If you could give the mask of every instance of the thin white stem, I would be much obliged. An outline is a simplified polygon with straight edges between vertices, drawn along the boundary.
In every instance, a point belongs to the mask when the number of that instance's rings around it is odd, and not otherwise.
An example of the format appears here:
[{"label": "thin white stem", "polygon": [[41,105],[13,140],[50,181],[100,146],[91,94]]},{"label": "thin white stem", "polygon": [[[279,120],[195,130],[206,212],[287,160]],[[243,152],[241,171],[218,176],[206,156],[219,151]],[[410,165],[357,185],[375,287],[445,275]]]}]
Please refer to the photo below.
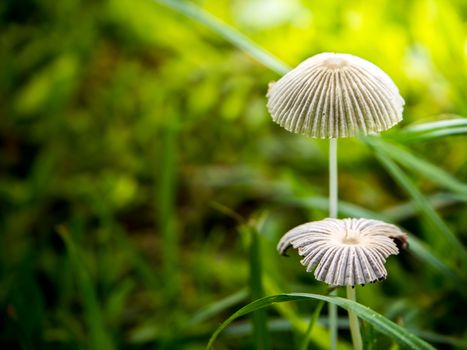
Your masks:
[{"label": "thin white stem", "polygon": [[[329,144],[329,218],[337,218],[338,206],[338,178],[337,155],[337,138],[331,138]],[[331,342],[330,346],[331,350],[337,350],[337,306],[331,303],[328,303],[328,309],[330,330]],[[334,296],[338,294],[336,290],[330,294]]]},{"label": "thin white stem", "polygon": [[[349,319],[349,323],[351,334],[352,339],[354,347],[355,350],[362,350],[363,348],[362,341],[359,324],[359,321],[357,317],[353,312],[349,310],[348,313]],[[346,288],[347,295],[347,299],[351,300],[356,301],[356,288],[351,288],[353,287],[348,285]]]},{"label": "thin white stem", "polygon": [[338,208],[338,177],[337,154],[337,138],[331,138],[329,145],[329,217],[333,218],[337,218]]}]

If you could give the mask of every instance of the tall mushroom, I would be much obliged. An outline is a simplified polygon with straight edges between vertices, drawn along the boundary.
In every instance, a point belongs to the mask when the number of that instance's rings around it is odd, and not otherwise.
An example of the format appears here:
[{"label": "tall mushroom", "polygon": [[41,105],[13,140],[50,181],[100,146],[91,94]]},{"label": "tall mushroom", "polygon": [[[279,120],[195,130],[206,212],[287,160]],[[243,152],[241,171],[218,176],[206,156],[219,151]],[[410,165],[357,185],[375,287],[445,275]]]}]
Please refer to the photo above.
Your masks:
[{"label": "tall mushroom", "polygon": [[390,128],[402,120],[402,113],[404,102],[396,86],[386,73],[370,62],[358,57],[349,54],[321,53],[307,59],[276,82],[271,84],[267,94],[268,100],[267,107],[274,121],[289,131],[317,138],[337,138],[354,136],[359,133],[366,134],[380,132]]},{"label": "tall mushroom", "polygon": [[[330,138],[329,157],[329,218],[337,218],[337,138],[354,136],[358,134],[368,134],[381,132],[390,128],[402,120],[404,101],[394,83],[388,75],[371,62],[350,54],[330,53],[321,53],[307,59],[282,77],[279,81],[270,84],[267,95],[268,101],[267,106],[273,120],[288,131],[316,138]],[[331,349],[335,349],[337,342],[337,311],[335,305],[329,304],[329,316],[331,328]],[[361,340],[356,316],[349,312],[349,319],[355,348],[361,348]],[[347,296],[355,300],[355,292],[347,286]],[[289,240],[291,233],[287,233],[280,242],[288,241],[291,245],[297,244]],[[330,277],[326,282],[336,282],[341,281]],[[359,278],[353,280],[358,282]]]}]

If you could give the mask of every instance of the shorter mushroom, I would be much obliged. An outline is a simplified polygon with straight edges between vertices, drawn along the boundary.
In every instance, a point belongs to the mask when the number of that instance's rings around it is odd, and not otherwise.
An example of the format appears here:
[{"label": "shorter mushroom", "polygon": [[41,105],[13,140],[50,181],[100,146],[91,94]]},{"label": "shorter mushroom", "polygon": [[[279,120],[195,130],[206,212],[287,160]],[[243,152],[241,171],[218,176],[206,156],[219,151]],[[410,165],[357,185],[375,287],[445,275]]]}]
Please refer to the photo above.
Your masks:
[{"label": "shorter mushroom", "polygon": [[404,248],[407,244],[407,235],[400,230],[397,226],[377,220],[351,218],[339,219],[326,218],[324,220],[306,223],[296,227],[286,233],[279,242],[277,248],[281,255],[285,255],[286,250],[291,246],[296,249],[302,258],[301,263],[306,267],[308,272],[314,271],[314,275],[317,280],[336,286],[354,286],[358,283],[362,285],[385,279],[387,274],[384,264],[388,255],[397,255],[399,251],[398,245]]}]

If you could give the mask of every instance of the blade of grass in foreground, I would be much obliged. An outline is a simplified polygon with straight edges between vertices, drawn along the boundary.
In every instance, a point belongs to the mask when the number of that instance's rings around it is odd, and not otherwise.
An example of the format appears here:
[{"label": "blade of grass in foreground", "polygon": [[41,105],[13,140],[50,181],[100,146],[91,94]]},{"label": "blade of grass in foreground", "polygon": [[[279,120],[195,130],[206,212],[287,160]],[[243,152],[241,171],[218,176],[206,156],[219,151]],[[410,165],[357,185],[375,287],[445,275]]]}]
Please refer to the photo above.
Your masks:
[{"label": "blade of grass in foreground", "polygon": [[467,194],[467,185],[454,177],[442,169],[419,157],[414,155],[408,151],[405,150],[390,143],[384,141],[380,138],[376,137],[366,138],[374,147],[405,167],[428,178],[433,182],[445,187],[455,192],[463,194]]},{"label": "blade of grass in foreground", "polygon": [[[415,186],[409,178],[386,154],[376,147],[373,147],[376,157],[387,170],[395,180],[413,199],[427,220],[432,223],[435,228],[444,236],[451,247],[463,261],[464,266],[467,266],[467,251],[457,237],[433,208],[429,202]],[[371,146],[373,146],[372,141],[368,142],[369,138],[365,138],[364,141]]]},{"label": "blade of grass in foreground", "polygon": [[307,350],[309,344],[310,338],[311,332],[312,334],[313,327],[317,320],[319,316],[324,305],[324,301],[320,301],[316,307],[315,306],[315,310],[312,315],[309,322],[308,327],[305,333],[303,341],[301,345],[300,350]]},{"label": "blade of grass in foreground", "polygon": [[422,133],[418,135],[414,136],[415,135],[411,135],[412,137],[408,140],[413,141],[428,140],[445,137],[450,136],[456,136],[467,135],[467,127],[455,127],[457,128],[444,129],[436,130],[429,132]]},{"label": "blade of grass in foreground", "polygon": [[[385,216],[396,222],[400,221],[405,220],[418,214],[420,210],[414,202],[411,199],[410,201],[396,205],[392,207],[388,208],[383,211],[384,216]],[[439,209],[451,206],[451,205],[460,204],[467,202],[467,196],[457,194],[441,192],[426,197],[434,209]]]},{"label": "blade of grass in foreground", "polygon": [[[280,303],[273,305],[277,312],[292,325],[293,330],[297,332],[298,335],[305,336],[309,323],[303,320],[302,316],[298,314],[292,304]],[[330,336],[328,329],[329,323],[329,317],[326,315],[327,322],[326,327],[320,324],[315,324],[313,327],[313,333],[309,334],[310,340],[319,348],[328,348]],[[272,278],[265,274],[264,285],[268,295],[279,294],[283,291],[281,289]],[[341,341],[337,343],[339,350],[350,350],[351,348],[347,342]],[[328,293],[329,291],[323,293]]]},{"label": "blade of grass in foreground", "polygon": [[[260,233],[262,225],[264,222],[264,216],[259,219],[259,223],[247,223],[241,226],[240,229],[249,239],[250,246],[249,251],[250,279],[249,277],[250,291],[250,295],[253,301],[264,296],[264,293],[262,281],[262,272],[260,239]],[[270,348],[269,341],[269,336],[267,326],[267,316],[265,310],[258,310],[253,313],[253,331],[255,347],[258,350],[267,350]]]},{"label": "blade of grass in foreground", "polygon": [[156,219],[158,224],[157,228],[161,231],[162,247],[161,254],[163,258],[164,287],[164,291],[166,295],[166,301],[169,303],[173,302],[180,289],[179,273],[178,268],[179,258],[178,235],[175,225],[176,220],[175,215],[175,200],[177,188],[176,160],[177,154],[178,116],[170,112],[167,124],[163,130],[163,137],[162,139],[164,152],[161,155],[161,165],[159,174],[155,174],[156,190]]},{"label": "blade of grass in foreground", "polygon": [[206,348],[211,349],[214,342],[221,331],[237,318],[252,312],[266,307],[272,304],[291,301],[323,301],[334,304],[347,310],[351,310],[360,318],[366,321],[370,324],[377,330],[395,340],[400,344],[410,349],[423,350],[432,350],[436,349],[429,344],[388,319],[369,308],[358,303],[350,300],[338,297],[332,297],[314,294],[296,293],[291,294],[282,294],[270,296],[257,300],[245,306],[236,312],[218,327],[211,337]]},{"label": "blade of grass in foreground", "polygon": [[[439,272],[456,283],[458,285],[465,285],[467,281],[466,281],[464,276],[456,271],[454,271],[444,263],[435,256],[433,254],[425,243],[419,239],[413,236],[409,238],[409,250],[421,260],[425,262]],[[467,296],[467,290],[464,288],[460,288],[459,290],[461,294]]]},{"label": "blade of grass in foreground", "polygon": [[467,118],[455,115],[450,115],[455,119],[448,119],[411,125],[392,135],[389,137],[402,141],[412,142],[429,140],[441,137],[463,135],[467,134]]},{"label": "blade of grass in foreground", "polygon": [[224,298],[205,307],[200,311],[196,314],[193,317],[187,324],[187,326],[192,326],[196,324],[200,323],[216,315],[237,304],[245,300],[248,296],[248,292],[245,290],[241,290]]},{"label": "blade of grass in foreground", "polygon": [[[443,345],[449,345],[454,347],[457,349],[467,349],[467,341],[465,340],[428,331],[421,331],[415,328],[409,327],[405,327],[409,332],[431,343],[435,343],[439,344],[439,348],[443,348]],[[245,336],[249,336],[252,332],[251,324],[238,320],[238,321],[229,325],[223,332],[226,336],[240,338]],[[271,333],[275,333],[279,336],[285,332],[291,332],[294,330],[292,325],[286,320],[280,317],[281,318],[271,318],[269,321],[269,328]],[[366,322],[362,323],[362,334],[365,339],[364,349],[367,350],[379,350],[373,346],[377,333],[371,325]],[[339,329],[348,329],[348,319],[341,317],[338,320]],[[328,317],[319,317],[316,322],[316,325],[327,325],[328,321]],[[322,347],[318,346],[316,348],[327,348],[327,346]],[[301,319],[306,323],[307,319]]]},{"label": "blade of grass in foreground", "polygon": [[[249,295],[252,301],[264,297],[261,249],[261,240],[260,233],[263,229],[264,224],[267,216],[265,213],[254,219],[247,221],[239,214],[230,208],[218,202],[214,202],[210,205],[236,221],[237,221],[239,231],[248,243],[249,251]],[[253,328],[253,333],[255,348],[259,350],[266,350],[270,348],[269,339],[267,317],[265,310],[258,310],[252,314]],[[226,303],[221,303],[222,306]]]},{"label": "blade of grass in foreground", "polygon": [[461,116],[455,115],[451,115],[458,118],[440,120],[436,121],[410,125],[405,128],[404,131],[417,132],[423,132],[421,131],[427,132],[461,126],[467,127],[467,118]]},{"label": "blade of grass in foreground", "polygon": [[414,329],[409,330],[416,335],[425,339],[426,339],[431,342],[435,342],[441,344],[445,344],[450,345],[456,348],[457,349],[467,349],[467,341],[464,339],[459,339],[435,333],[428,331],[421,331]]},{"label": "blade of grass in foreground", "polygon": [[114,349],[110,337],[105,328],[103,319],[94,287],[90,277],[84,265],[83,260],[78,248],[75,244],[68,229],[64,226],[59,226],[58,231],[65,244],[74,272],[76,275],[78,287],[81,294],[81,300],[83,304],[85,319],[90,338],[90,348],[95,349],[109,350]]}]

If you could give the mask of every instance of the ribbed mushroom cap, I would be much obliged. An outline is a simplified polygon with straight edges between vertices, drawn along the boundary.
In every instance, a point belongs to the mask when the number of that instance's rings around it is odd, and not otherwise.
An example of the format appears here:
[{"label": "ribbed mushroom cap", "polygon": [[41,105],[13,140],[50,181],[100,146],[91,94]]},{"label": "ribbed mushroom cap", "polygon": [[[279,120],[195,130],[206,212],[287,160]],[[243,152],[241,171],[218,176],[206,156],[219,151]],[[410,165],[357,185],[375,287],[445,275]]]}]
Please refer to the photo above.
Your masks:
[{"label": "ribbed mushroom cap", "polygon": [[302,258],[301,263],[307,268],[307,272],[313,271],[316,279],[331,285],[340,286],[372,283],[386,278],[387,272],[384,266],[387,257],[392,254],[397,255],[399,251],[395,239],[405,247],[408,238],[397,226],[376,220],[349,218],[340,220],[328,218],[320,221],[310,222],[296,227],[286,233],[279,242],[277,248],[281,255],[285,254],[287,248],[291,246],[296,249]]},{"label": "ribbed mushroom cap", "polygon": [[336,138],[353,136],[358,133],[368,134],[383,131],[390,128],[402,120],[402,114],[404,102],[396,86],[388,75],[375,65],[363,59],[349,54],[327,53],[321,53],[307,59],[276,82],[271,83],[267,94],[268,100],[267,107],[274,121],[289,131],[317,138]]}]

